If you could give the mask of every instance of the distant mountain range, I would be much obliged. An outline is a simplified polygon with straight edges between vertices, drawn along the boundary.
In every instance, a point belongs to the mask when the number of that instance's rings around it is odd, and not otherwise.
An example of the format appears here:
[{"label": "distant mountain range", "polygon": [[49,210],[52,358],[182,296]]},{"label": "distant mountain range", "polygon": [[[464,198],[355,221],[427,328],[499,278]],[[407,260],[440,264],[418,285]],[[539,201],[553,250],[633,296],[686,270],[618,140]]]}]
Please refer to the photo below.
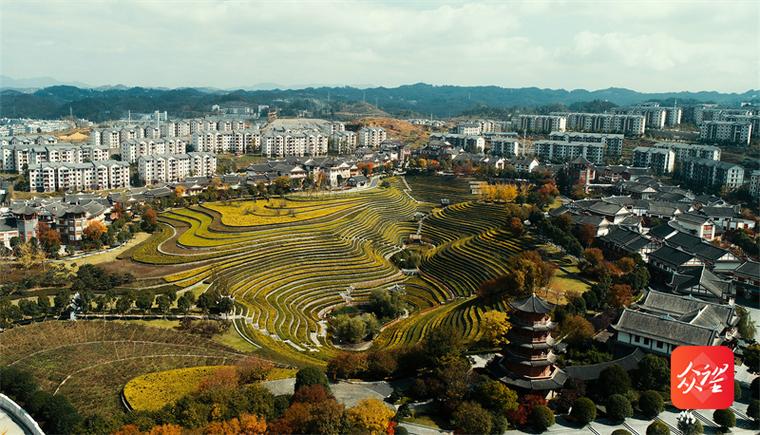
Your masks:
[{"label": "distant mountain range", "polygon": [[120,85],[95,88],[84,86],[58,85],[39,88],[30,85],[45,83],[50,78],[39,78],[13,81],[15,89],[9,89],[3,76],[0,83],[6,88],[0,92],[0,117],[58,118],[69,115],[69,107],[76,116],[96,121],[101,121],[123,117],[127,111],[149,113],[155,110],[168,111],[171,116],[200,116],[209,111],[212,105],[230,103],[252,105],[264,104],[277,107],[283,115],[293,115],[306,109],[314,116],[331,116],[344,112],[345,108],[358,102],[365,102],[395,116],[453,117],[461,114],[500,113],[507,109],[543,112],[572,108],[576,110],[591,110],[615,105],[624,106],[649,101],[656,101],[670,105],[676,100],[680,105],[699,102],[711,102],[731,106],[747,101],[760,104],[760,91],[752,90],[742,93],[722,93],[713,91],[685,92],[644,93],[622,88],[611,88],[592,91],[580,89],[575,90],[530,88],[505,88],[494,86],[436,86],[422,83],[391,88],[311,87],[300,89],[272,89],[222,90],[210,88],[189,88],[167,89],[131,87]]}]

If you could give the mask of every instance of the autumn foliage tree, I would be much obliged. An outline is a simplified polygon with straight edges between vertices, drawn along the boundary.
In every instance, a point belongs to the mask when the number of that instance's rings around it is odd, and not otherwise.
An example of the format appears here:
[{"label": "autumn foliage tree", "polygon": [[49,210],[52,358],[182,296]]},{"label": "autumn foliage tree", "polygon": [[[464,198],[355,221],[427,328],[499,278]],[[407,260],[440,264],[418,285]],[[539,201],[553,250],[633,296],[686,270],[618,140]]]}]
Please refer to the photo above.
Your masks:
[{"label": "autumn foliage tree", "polygon": [[481,188],[481,200],[489,202],[512,202],[517,198],[518,192],[518,187],[514,184],[498,184],[494,185],[483,185]]},{"label": "autumn foliage tree", "polygon": [[626,307],[632,303],[633,299],[633,291],[630,285],[624,284],[613,284],[608,294],[610,306],[617,308],[621,308]]},{"label": "autumn foliage tree", "polygon": [[379,434],[386,433],[390,425],[392,417],[396,414],[388,408],[384,403],[376,399],[362,399],[356,406],[349,408],[346,412],[346,422],[350,433],[362,433]]},{"label": "autumn foliage tree", "polygon": [[236,435],[240,434],[253,435],[265,434],[267,430],[267,425],[265,419],[251,414],[243,414],[238,418],[233,418],[226,421],[216,422],[212,422],[205,426],[203,433],[209,435]]},{"label": "autumn foliage tree", "polygon": [[143,212],[142,221],[142,227],[144,231],[148,232],[152,232],[155,230],[157,223],[157,215],[154,209],[149,207]]},{"label": "autumn foliage tree", "polygon": [[59,232],[53,229],[45,222],[39,222],[37,229],[37,237],[40,244],[47,254],[51,256],[56,255],[60,248],[61,244],[61,236]]},{"label": "autumn foliage tree", "polygon": [[569,315],[561,323],[560,331],[563,336],[563,340],[569,344],[574,345],[581,345],[590,341],[594,334],[594,328],[592,324],[582,316],[578,315]]},{"label": "autumn foliage tree", "polygon": [[519,217],[512,217],[508,224],[508,228],[510,232],[514,235],[519,237],[519,236],[523,235],[524,231],[524,227],[522,222]]},{"label": "autumn foliage tree", "polygon": [[105,234],[107,230],[104,224],[100,221],[96,220],[92,220],[86,227],[83,232],[84,237],[89,240],[94,242],[99,241],[102,235]]},{"label": "autumn foliage tree", "polygon": [[484,313],[481,321],[483,333],[483,338],[489,342],[492,346],[500,346],[508,343],[506,336],[512,326],[509,321],[507,313],[495,310],[491,310]]},{"label": "autumn foliage tree", "polygon": [[576,236],[581,243],[586,247],[590,247],[594,240],[596,236],[597,232],[596,228],[590,224],[580,224],[577,229]]},{"label": "autumn foliage tree", "polygon": [[504,275],[484,282],[479,286],[478,295],[486,300],[493,301],[503,297],[524,297],[537,289],[548,285],[556,270],[556,266],[550,262],[544,261],[538,251],[524,251],[508,260],[508,272]]}]

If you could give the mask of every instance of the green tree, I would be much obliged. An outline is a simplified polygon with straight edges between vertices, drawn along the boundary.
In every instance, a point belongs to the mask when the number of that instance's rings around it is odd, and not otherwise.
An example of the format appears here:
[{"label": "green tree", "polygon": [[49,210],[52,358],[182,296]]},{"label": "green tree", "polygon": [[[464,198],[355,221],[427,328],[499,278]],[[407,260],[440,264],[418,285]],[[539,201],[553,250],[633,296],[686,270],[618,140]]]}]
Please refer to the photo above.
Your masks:
[{"label": "green tree", "polygon": [[670,382],[670,368],[667,359],[652,354],[648,354],[639,362],[634,377],[638,390],[645,390],[668,391]]},{"label": "green tree", "polygon": [[486,379],[475,386],[473,397],[480,402],[482,406],[489,410],[494,414],[506,416],[508,412],[518,409],[518,400],[517,393],[501,382],[490,379]]},{"label": "green tree", "polygon": [[745,349],[743,358],[743,362],[749,372],[756,374],[760,373],[760,344],[754,344],[749,346]]},{"label": "green tree", "polygon": [[428,334],[423,341],[422,349],[422,353],[428,360],[430,366],[436,366],[439,361],[446,357],[453,356],[457,357],[461,355],[463,351],[463,347],[459,335],[449,325],[432,329]]},{"label": "green tree", "polygon": [[756,332],[758,328],[755,322],[751,317],[746,309],[746,308],[737,305],[737,313],[739,317],[739,320],[737,324],[737,331],[741,334],[742,338],[749,340],[754,340]]},{"label": "green tree", "polygon": [[7,367],[0,367],[0,391],[18,402],[24,403],[28,401],[31,396],[39,388],[33,377],[29,372],[13,367],[5,366]]},{"label": "green tree", "polygon": [[170,296],[163,294],[156,296],[156,303],[160,312],[164,314],[169,313],[171,307],[172,301]]},{"label": "green tree", "polygon": [[398,317],[404,312],[405,306],[400,293],[395,291],[390,291],[386,289],[376,289],[371,292],[369,300],[369,310],[375,314],[379,319],[390,319]]},{"label": "green tree", "polygon": [[461,433],[468,434],[486,434],[491,433],[493,423],[491,414],[487,411],[478,403],[468,401],[460,404],[452,415],[452,423]]},{"label": "green tree", "polygon": [[736,426],[736,418],[734,412],[730,409],[719,409],[714,411],[713,416],[713,421],[719,425],[721,429],[725,431],[732,427]]},{"label": "green tree", "polygon": [[181,295],[177,301],[177,306],[179,311],[185,314],[189,312],[194,303],[194,295],[189,290]]},{"label": "green tree", "polygon": [[580,397],[573,402],[570,415],[575,421],[584,426],[592,421],[596,419],[596,406],[592,400],[586,397]]},{"label": "green tree", "polygon": [[39,311],[42,314],[46,314],[50,312],[51,306],[48,296],[39,296],[37,299],[37,303]]},{"label": "green tree", "polygon": [[35,412],[37,418],[43,421],[42,427],[45,432],[60,434],[72,433],[74,427],[78,425],[82,418],[64,395],[53,395],[46,393],[47,397]]},{"label": "green tree", "polygon": [[135,298],[132,292],[127,292],[129,293],[124,294],[118,298],[115,306],[116,312],[121,313],[125,313],[129,311],[132,307],[135,301]]},{"label": "green tree", "polygon": [[756,423],[760,422],[760,400],[756,399],[752,399],[749,404],[746,412],[747,416],[754,420]]},{"label": "green tree", "polygon": [[323,385],[329,392],[329,382],[324,372],[317,368],[309,366],[301,369],[296,373],[296,377],[294,390],[297,390],[302,387],[313,385]]},{"label": "green tree", "polygon": [[606,407],[607,415],[612,421],[622,421],[633,415],[633,409],[629,400],[623,394],[613,394],[608,398]]},{"label": "green tree", "polygon": [[367,325],[363,319],[359,316],[352,317],[344,314],[342,314],[335,317],[330,323],[333,337],[339,342],[351,343],[353,344],[361,342],[367,335]]},{"label": "green tree", "polygon": [[656,420],[649,425],[646,430],[646,435],[666,435],[670,434],[670,430],[666,424],[660,420]]},{"label": "green tree", "polygon": [[152,293],[146,290],[142,290],[138,295],[135,301],[135,304],[137,308],[145,312],[149,311],[153,305],[153,301],[154,297]]},{"label": "green tree", "polygon": [[623,368],[618,365],[612,365],[601,372],[598,380],[597,381],[597,386],[603,398],[604,397],[609,397],[613,395],[625,395],[631,388],[631,381],[629,375]]},{"label": "green tree", "polygon": [[661,396],[657,391],[652,390],[648,390],[640,394],[638,405],[639,409],[645,417],[650,419],[655,417],[663,411],[664,407],[664,402]]},{"label": "green tree", "polygon": [[555,418],[553,412],[545,405],[536,405],[532,410],[528,418],[529,424],[535,429],[540,432],[544,431],[550,427],[555,424]]}]

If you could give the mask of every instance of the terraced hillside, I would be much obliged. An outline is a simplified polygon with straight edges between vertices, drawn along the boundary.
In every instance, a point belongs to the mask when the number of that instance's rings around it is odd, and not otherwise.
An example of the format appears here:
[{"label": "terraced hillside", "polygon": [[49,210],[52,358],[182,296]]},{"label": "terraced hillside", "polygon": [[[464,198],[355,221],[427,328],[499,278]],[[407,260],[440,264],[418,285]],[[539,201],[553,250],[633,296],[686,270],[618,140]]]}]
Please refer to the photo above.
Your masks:
[{"label": "terraced hillside", "polygon": [[[250,342],[261,347],[260,351],[297,364],[321,364],[335,352],[327,337],[325,314],[331,309],[344,303],[345,292],[350,289],[353,302],[362,302],[373,289],[404,283],[407,301],[413,309],[411,316],[386,328],[376,342],[382,347],[417,341],[430,327],[443,322],[459,325],[464,337],[475,339],[478,335],[477,321],[484,307],[470,297],[481,282],[503,273],[504,260],[526,246],[523,241],[514,239],[501,229],[508,219],[501,205],[461,202],[442,209],[409,195],[403,179],[389,179],[391,187],[369,189],[361,192],[319,196],[296,195],[269,201],[232,201],[172,210],[159,215],[160,230],[144,243],[129,253],[133,261],[167,267],[166,281],[183,289],[214,277],[225,277],[236,300],[235,329]],[[388,260],[416,232],[432,246],[425,255],[418,276],[406,277]],[[416,212],[431,211],[421,223],[414,221]],[[180,266],[182,270],[172,273],[171,268]]]}]

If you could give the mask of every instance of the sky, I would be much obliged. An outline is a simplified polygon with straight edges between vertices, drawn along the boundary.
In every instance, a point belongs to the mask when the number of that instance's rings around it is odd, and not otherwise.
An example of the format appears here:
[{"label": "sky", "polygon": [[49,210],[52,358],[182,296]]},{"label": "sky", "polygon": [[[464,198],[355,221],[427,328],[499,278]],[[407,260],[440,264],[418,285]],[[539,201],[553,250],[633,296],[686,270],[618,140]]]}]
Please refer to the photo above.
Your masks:
[{"label": "sky", "polygon": [[646,92],[715,90],[725,92],[739,92],[760,88],[760,1],[501,1],[497,2],[373,1],[146,1],[0,1],[0,74],[14,78],[51,77],[63,82],[80,82],[95,86],[121,84],[129,86],[247,88],[267,83],[292,88],[307,85],[395,86],[420,82],[443,85],[494,85],[506,87],[576,88],[597,89],[623,87]]}]

